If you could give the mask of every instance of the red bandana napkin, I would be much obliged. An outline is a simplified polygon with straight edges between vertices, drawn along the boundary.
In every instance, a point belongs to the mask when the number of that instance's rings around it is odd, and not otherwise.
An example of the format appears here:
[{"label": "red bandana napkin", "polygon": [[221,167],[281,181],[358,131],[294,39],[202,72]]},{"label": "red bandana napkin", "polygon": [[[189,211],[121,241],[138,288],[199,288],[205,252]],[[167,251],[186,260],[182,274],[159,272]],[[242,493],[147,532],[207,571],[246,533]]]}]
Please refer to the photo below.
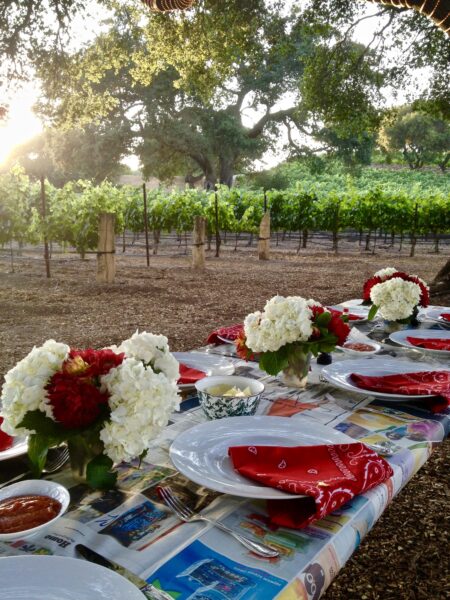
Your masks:
[{"label": "red bandana napkin", "polygon": [[448,321],[450,321],[450,313],[441,313],[440,317],[445,320]]},{"label": "red bandana napkin", "polygon": [[360,388],[385,393],[392,393],[408,395],[430,395],[439,396],[439,399],[431,399],[426,402],[426,407],[434,413],[440,412],[450,405],[450,371],[437,371],[425,372],[405,373],[376,377],[374,376],[366,376],[353,373],[350,376],[353,382]]},{"label": "red bandana napkin", "polygon": [[236,324],[236,325],[220,328],[210,333],[205,343],[219,345],[224,343],[218,336],[226,339],[230,341],[233,341],[237,339],[243,331],[243,324]]},{"label": "red bandana napkin", "polygon": [[192,368],[180,363],[179,368],[180,376],[178,380],[178,384],[185,384],[194,383],[199,380],[205,377],[206,373],[202,371]]},{"label": "red bandana napkin", "polygon": [[[9,448],[13,445],[13,440],[15,439],[0,429],[0,451],[3,451]],[[0,417],[0,426],[3,421],[3,417]]]},{"label": "red bandana napkin", "polygon": [[450,351],[450,339],[440,338],[426,338],[410,337],[406,337],[407,341],[411,344],[417,347],[433,350],[439,350]]},{"label": "red bandana napkin", "polygon": [[356,495],[360,494],[379,484],[392,476],[393,472],[388,463],[360,442],[351,444],[289,447],[259,446],[244,446],[230,447],[228,451],[235,468],[241,475],[271,487],[295,494],[302,494],[309,497],[289,500],[271,500],[267,503],[270,518],[275,523],[282,526],[300,529],[338,509]]},{"label": "red bandana napkin", "polygon": [[351,313],[343,313],[343,311],[335,310],[337,309],[327,308],[327,310],[331,312],[333,316],[341,316],[345,314],[346,314],[350,322],[351,321],[360,320],[364,318],[360,315],[356,315]]}]

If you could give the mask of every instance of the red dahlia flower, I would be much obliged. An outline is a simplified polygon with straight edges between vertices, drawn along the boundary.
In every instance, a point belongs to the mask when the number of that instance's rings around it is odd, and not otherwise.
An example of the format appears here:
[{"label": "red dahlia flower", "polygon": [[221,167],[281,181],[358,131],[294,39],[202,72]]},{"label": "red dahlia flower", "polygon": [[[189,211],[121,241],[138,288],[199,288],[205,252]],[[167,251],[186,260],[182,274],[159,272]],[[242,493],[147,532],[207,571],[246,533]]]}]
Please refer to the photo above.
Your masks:
[{"label": "red dahlia flower", "polygon": [[107,374],[111,369],[120,365],[124,359],[124,353],[117,354],[110,349],[96,350],[91,349],[81,350],[72,349],[69,353],[69,357],[63,366],[63,372],[81,376],[84,378],[89,377],[98,377]]},{"label": "red dahlia flower", "polygon": [[332,315],[331,319],[328,326],[329,331],[338,338],[337,345],[342,346],[346,340],[350,332],[350,328],[348,324],[343,321],[340,315]]},{"label": "red dahlia flower", "polygon": [[366,301],[371,301],[370,294],[371,290],[374,286],[375,285],[379,283],[382,283],[382,279],[378,276],[374,276],[366,281],[364,284],[363,289],[363,300]]},{"label": "red dahlia flower", "polygon": [[108,393],[103,393],[92,383],[90,379],[78,376],[74,376],[64,372],[53,375],[46,389],[49,402],[53,410],[53,415],[56,422],[61,424],[64,428],[69,429],[88,427],[99,417],[102,407],[106,405],[109,397]]}]

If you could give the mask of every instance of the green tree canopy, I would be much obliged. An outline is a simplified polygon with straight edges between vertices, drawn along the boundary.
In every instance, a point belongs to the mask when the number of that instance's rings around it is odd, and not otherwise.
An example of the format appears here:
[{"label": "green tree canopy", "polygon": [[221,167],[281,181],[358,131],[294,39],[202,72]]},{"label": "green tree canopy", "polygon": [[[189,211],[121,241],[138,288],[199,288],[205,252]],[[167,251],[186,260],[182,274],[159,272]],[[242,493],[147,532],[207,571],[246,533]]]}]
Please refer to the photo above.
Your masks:
[{"label": "green tree canopy", "polygon": [[434,118],[432,115],[415,111],[410,107],[403,107],[395,114],[394,118],[389,119],[381,131],[380,142],[388,151],[401,151],[405,160],[411,169],[417,169],[423,167],[425,163],[435,162],[444,172],[450,160],[450,124],[445,120]]},{"label": "green tree canopy", "polygon": [[[168,178],[183,169],[190,174],[199,169],[209,182],[231,183],[233,173],[261,155],[278,137],[282,126],[288,127],[290,140],[295,147],[292,130],[320,139],[327,148],[341,149],[342,132],[328,133],[340,127],[342,114],[352,126],[352,139],[365,138],[378,123],[378,112],[374,105],[373,86],[382,83],[383,74],[378,71],[372,52],[347,39],[340,49],[359,67],[354,75],[351,65],[336,71],[333,82],[321,95],[327,95],[326,106],[330,106],[334,97],[342,98],[335,114],[315,111],[313,100],[320,76],[313,76],[328,60],[327,47],[338,34],[330,24],[311,24],[310,15],[296,9],[283,11],[281,2],[270,5],[261,0],[252,0],[244,5],[234,0],[219,3],[215,0],[204,0],[186,15],[142,15],[140,8],[113,3],[116,11],[108,32],[101,34],[92,45],[72,55],[48,53],[42,67],[45,99],[41,105],[41,110],[56,122],[70,125],[84,123],[94,119],[128,121],[135,148],[142,160],[145,174]],[[258,115],[251,126],[246,124],[245,112],[256,108]],[[62,68],[66,71],[64,79],[55,76]],[[336,94],[335,85],[339,86],[340,94]]]},{"label": "green tree canopy", "polygon": [[9,169],[14,165],[20,165],[30,177],[38,177],[43,174],[50,182],[59,187],[72,180],[84,179],[99,183],[106,179],[114,180],[117,176],[126,171],[126,167],[120,164],[120,160],[125,156],[129,147],[129,135],[128,128],[109,122],[104,126],[88,125],[83,129],[60,130],[50,129],[46,130],[29,141],[15,148],[10,155],[5,165],[5,170]]}]

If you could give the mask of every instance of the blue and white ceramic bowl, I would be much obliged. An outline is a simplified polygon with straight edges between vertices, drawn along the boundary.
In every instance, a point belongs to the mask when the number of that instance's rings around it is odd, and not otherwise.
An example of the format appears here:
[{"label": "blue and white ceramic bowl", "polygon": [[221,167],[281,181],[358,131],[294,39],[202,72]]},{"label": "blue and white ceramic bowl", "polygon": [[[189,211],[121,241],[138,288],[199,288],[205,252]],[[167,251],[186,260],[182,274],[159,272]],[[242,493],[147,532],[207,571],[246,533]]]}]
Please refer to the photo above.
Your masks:
[{"label": "blue and white ceramic bowl", "polygon": [[[217,419],[234,416],[246,416],[254,414],[259,404],[261,396],[264,390],[264,385],[259,381],[255,379],[239,376],[210,376],[199,380],[195,385],[198,393],[200,404],[206,416],[210,419]],[[241,390],[250,389],[251,395],[242,397],[217,395],[210,393],[211,387],[213,390],[218,386],[228,386],[224,389],[229,389],[234,387]]]}]

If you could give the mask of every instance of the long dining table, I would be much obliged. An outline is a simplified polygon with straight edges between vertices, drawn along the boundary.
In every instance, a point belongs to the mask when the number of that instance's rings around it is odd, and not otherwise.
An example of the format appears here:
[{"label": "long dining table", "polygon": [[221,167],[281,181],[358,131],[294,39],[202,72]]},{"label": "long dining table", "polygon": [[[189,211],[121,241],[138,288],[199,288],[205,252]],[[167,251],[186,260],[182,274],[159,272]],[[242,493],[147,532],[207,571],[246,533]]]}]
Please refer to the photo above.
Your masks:
[{"label": "long dining table", "polygon": [[[176,470],[169,456],[170,446],[179,435],[207,421],[193,388],[184,390],[180,411],[173,414],[169,424],[158,437],[143,463],[120,464],[117,488],[106,492],[94,491],[81,482],[74,481],[69,467],[48,477],[66,486],[70,490],[71,501],[67,513],[53,525],[35,537],[0,543],[0,556],[51,555],[79,557],[75,547],[80,542],[148,582],[147,596],[180,600],[294,599],[315,600],[322,595],[392,500],[429,458],[434,447],[444,439],[450,428],[450,408],[433,415],[420,401],[387,402],[366,392],[357,393],[331,385],[322,375],[323,366],[313,359],[307,387],[303,390],[286,387],[278,377],[269,376],[259,369],[257,362],[246,362],[237,357],[232,344],[204,346],[195,350],[196,361],[207,355],[234,366],[234,374],[260,379],[266,387],[256,414],[283,417],[302,428],[326,427],[344,433],[354,439],[386,450],[387,459],[393,470],[393,477],[363,494],[355,497],[338,510],[302,529],[290,529],[275,525],[269,520],[264,501],[225,494],[194,481]],[[278,558],[258,558],[229,535],[205,522],[184,523],[177,518],[161,499],[156,488],[168,484],[185,504],[213,518],[219,518],[228,526],[252,539],[265,542],[280,551]],[[380,342],[382,348],[376,357],[427,362],[435,368],[448,368],[448,356],[409,349],[392,343],[381,327],[365,322],[355,326],[362,334],[369,334]],[[448,326],[424,321],[415,330],[449,330]],[[337,351],[332,354],[333,363],[355,360],[355,355]],[[25,464],[22,457],[13,459],[16,470]],[[10,474],[8,469],[2,469],[3,480]]]}]

